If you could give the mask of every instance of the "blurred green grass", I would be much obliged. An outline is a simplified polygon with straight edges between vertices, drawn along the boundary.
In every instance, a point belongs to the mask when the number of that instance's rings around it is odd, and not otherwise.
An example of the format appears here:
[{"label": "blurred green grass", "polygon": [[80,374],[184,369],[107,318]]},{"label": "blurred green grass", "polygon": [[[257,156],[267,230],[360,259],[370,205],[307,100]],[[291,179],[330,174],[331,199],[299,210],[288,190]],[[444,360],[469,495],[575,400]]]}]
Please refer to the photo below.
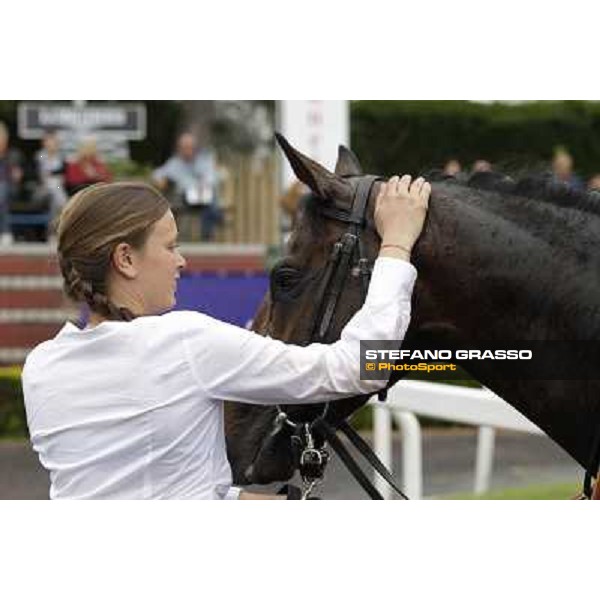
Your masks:
[{"label": "blurred green grass", "polygon": [[441,496],[437,499],[452,500],[565,500],[571,498],[581,490],[581,482],[563,482],[561,483],[545,484],[530,486],[523,488],[509,488],[497,490],[493,490],[483,495],[479,496],[472,494],[454,494],[447,496]]}]

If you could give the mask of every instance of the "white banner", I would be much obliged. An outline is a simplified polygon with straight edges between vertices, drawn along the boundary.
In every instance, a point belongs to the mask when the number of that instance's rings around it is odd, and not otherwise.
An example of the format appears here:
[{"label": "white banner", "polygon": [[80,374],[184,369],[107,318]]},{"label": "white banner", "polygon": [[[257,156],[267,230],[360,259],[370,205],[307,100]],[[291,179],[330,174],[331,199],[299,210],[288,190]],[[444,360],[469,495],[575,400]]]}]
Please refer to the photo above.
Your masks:
[{"label": "white banner", "polygon": [[90,105],[83,102],[74,102],[70,104],[46,102],[20,102],[18,109],[18,120],[19,136],[23,139],[41,139],[47,130],[53,130],[60,134],[64,132],[75,133],[80,135],[96,133],[115,136],[119,139],[132,140],[143,140],[146,136],[146,108],[144,104],[137,103],[121,104],[100,104]]},{"label": "white banner", "polygon": [[[345,100],[284,100],[278,102],[278,131],[284,135],[292,145],[300,151],[329,169],[333,170],[336,162],[339,143],[349,147],[349,102]],[[279,154],[282,161],[281,176],[282,189],[287,189],[296,179],[285,157]]]}]

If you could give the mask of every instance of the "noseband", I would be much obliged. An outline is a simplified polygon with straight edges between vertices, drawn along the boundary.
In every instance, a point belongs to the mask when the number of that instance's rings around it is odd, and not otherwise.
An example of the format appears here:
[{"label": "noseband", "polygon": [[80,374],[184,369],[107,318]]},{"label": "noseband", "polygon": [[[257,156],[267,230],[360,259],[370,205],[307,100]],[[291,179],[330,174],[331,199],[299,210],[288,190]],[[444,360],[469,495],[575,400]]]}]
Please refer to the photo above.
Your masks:
[{"label": "noseband", "polygon": [[[363,176],[356,187],[350,212],[328,207],[321,209],[321,214],[330,219],[348,223],[348,228],[334,245],[327,263],[321,299],[311,331],[310,342],[322,342],[327,338],[344,285],[350,273],[360,276],[363,303],[366,298],[373,266],[367,257],[361,235],[365,228],[368,203],[375,183],[383,179],[375,176]],[[286,412],[278,405],[273,429],[264,442],[249,470],[252,470],[274,438],[286,428],[290,428],[294,463],[303,481],[302,499],[307,499],[316,484],[322,480],[329,457],[325,442],[329,443],[358,482],[372,499],[384,499],[380,494],[338,437],[336,430],[326,421],[329,405],[327,401],[320,416],[309,422],[296,422],[290,419]],[[346,421],[342,421],[337,427],[366,459],[371,465],[403,499],[408,499],[394,482],[392,476],[370,447]],[[385,400],[387,393],[385,389],[379,392],[379,400]]]}]

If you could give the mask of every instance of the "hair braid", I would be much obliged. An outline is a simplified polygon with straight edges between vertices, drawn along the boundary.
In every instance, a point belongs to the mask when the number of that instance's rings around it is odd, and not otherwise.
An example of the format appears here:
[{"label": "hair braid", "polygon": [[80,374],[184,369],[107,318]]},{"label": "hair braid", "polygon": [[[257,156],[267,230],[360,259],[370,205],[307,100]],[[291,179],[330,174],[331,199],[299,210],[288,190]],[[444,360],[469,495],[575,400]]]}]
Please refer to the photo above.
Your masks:
[{"label": "hair braid", "polygon": [[84,302],[95,312],[113,320],[131,321],[136,317],[129,309],[122,307],[118,307],[108,299],[107,295],[101,291],[94,290],[94,286],[92,282],[82,277],[72,260],[61,259],[60,264],[63,275],[64,283],[64,290],[67,296],[77,302]]}]

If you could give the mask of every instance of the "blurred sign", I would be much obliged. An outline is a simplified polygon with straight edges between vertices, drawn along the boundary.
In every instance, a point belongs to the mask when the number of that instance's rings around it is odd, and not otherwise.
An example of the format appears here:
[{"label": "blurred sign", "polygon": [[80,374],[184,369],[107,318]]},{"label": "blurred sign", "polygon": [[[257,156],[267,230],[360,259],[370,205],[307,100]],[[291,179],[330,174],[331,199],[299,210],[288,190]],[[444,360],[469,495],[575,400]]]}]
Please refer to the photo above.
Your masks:
[{"label": "blurred sign", "polygon": [[18,108],[18,134],[23,139],[41,139],[45,131],[54,130],[57,134],[66,153],[75,151],[82,138],[93,136],[96,140],[99,152],[109,158],[127,158],[129,154],[128,140],[143,140],[146,136],[146,107],[142,104],[113,104],[107,103],[90,105],[83,101],[70,104],[50,102],[21,102]]},{"label": "blurred sign", "polygon": [[[278,102],[278,129],[294,147],[331,170],[335,167],[339,143],[349,146],[349,102],[344,100],[313,100],[291,101],[285,100]],[[296,179],[287,161],[283,158],[282,178],[281,183],[283,189],[287,189]]]},{"label": "blurred sign", "polygon": [[41,139],[45,131],[50,129],[59,132],[64,130],[75,131],[114,133],[129,140],[140,140],[146,137],[146,108],[143,104],[121,105],[113,104],[91,105],[44,103],[32,103],[24,102],[19,105],[18,116],[19,136],[24,139]]}]

